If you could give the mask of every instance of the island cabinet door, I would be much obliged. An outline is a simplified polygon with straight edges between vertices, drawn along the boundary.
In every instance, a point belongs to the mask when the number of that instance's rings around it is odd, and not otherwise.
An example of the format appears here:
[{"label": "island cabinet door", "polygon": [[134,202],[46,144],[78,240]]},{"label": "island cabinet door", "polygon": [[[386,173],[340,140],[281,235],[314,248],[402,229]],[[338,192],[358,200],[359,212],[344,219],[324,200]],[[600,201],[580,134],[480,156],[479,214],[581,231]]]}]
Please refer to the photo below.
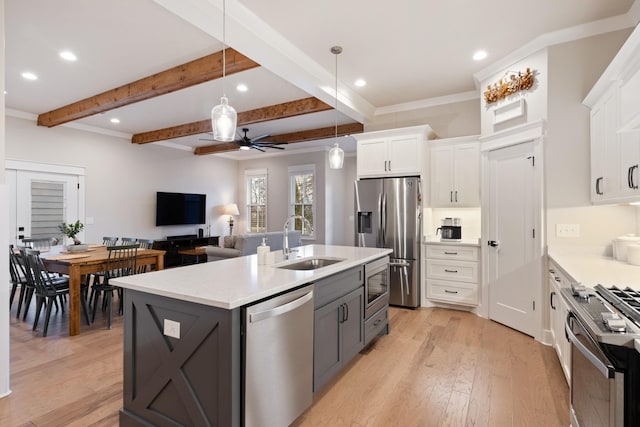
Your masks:
[{"label": "island cabinet door", "polygon": [[364,343],[364,315],[363,311],[364,303],[364,291],[362,287],[344,297],[344,306],[346,311],[342,325],[342,347],[343,363],[346,364],[362,350]]},{"label": "island cabinet door", "polygon": [[125,290],[124,366],[123,407],[120,413],[120,427],[139,426],[241,426],[240,410],[241,396],[240,311],[222,309],[129,290]]}]

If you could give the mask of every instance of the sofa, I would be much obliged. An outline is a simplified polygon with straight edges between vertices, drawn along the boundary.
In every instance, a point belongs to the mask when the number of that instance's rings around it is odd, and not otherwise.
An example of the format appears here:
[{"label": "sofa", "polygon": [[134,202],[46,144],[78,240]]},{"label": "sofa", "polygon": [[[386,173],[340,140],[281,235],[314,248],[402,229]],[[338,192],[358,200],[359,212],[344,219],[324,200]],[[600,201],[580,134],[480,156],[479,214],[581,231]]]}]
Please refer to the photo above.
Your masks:
[{"label": "sofa", "polygon": [[[262,244],[262,239],[266,237],[266,242],[271,251],[281,250],[283,242],[283,231],[276,232],[255,233],[227,236],[220,240],[222,247],[208,245],[205,250],[207,255],[207,262],[242,256],[256,254],[258,246]],[[289,248],[301,246],[301,231],[288,231]]]}]

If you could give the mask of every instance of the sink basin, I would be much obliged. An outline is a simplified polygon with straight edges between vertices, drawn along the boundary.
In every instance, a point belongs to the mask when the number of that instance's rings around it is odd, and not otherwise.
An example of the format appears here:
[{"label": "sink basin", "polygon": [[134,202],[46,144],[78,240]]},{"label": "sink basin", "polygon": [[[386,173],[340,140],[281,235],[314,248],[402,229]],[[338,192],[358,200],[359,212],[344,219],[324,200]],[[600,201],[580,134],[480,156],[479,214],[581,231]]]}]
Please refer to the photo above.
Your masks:
[{"label": "sink basin", "polygon": [[295,270],[312,270],[328,266],[339,262],[344,261],[344,259],[334,258],[323,258],[315,257],[305,259],[295,262],[278,266],[278,268],[284,269]]}]

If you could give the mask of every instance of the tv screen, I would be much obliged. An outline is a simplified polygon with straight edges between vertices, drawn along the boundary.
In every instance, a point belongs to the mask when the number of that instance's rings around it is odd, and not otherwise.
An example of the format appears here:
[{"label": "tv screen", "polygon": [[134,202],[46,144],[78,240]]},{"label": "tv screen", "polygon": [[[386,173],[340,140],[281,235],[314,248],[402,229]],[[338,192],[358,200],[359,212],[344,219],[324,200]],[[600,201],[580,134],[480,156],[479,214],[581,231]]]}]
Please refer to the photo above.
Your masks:
[{"label": "tv screen", "polygon": [[157,192],[156,219],[156,226],[170,225],[203,224],[206,222],[205,212],[206,208],[206,194],[191,194],[179,193]]}]

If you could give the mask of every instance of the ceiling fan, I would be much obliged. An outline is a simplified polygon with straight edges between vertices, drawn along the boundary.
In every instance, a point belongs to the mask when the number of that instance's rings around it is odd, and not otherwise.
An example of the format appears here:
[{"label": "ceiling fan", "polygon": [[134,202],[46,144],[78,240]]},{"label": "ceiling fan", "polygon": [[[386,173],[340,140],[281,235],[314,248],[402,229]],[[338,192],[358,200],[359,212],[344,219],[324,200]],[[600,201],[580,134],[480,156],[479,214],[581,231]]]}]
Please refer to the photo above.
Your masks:
[{"label": "ceiling fan", "polygon": [[[254,149],[264,152],[266,148],[271,148],[280,150],[284,150],[284,148],[277,145],[286,145],[286,142],[276,142],[262,141],[266,138],[270,137],[270,135],[266,134],[253,138],[249,138],[247,134],[249,130],[248,128],[243,128],[244,136],[237,132],[238,138],[234,142],[238,145],[241,150],[245,150]],[[203,140],[210,140],[208,139],[200,139]]]}]

